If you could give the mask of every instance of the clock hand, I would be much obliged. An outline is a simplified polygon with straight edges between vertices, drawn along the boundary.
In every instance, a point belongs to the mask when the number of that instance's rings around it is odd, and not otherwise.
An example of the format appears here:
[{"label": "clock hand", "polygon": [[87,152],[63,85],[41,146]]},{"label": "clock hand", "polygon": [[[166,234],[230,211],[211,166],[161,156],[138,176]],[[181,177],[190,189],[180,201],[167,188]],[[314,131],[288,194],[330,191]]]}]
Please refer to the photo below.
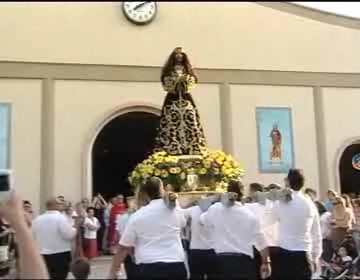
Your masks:
[{"label": "clock hand", "polygon": [[149,2],[144,2],[139,4],[134,7],[134,10],[136,10],[140,8],[150,2],[148,1]]}]

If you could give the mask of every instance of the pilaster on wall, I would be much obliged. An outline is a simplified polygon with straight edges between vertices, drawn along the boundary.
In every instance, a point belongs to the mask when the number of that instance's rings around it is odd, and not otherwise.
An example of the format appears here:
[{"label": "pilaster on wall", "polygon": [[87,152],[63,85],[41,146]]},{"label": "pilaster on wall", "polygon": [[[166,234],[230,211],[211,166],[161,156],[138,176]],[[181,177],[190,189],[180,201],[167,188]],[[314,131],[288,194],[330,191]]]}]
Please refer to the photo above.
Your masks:
[{"label": "pilaster on wall", "polygon": [[41,169],[40,174],[41,178],[40,182],[41,184],[40,191],[40,209],[43,209],[45,201],[50,197],[55,195],[54,190],[54,157],[55,149],[54,151],[55,139],[54,135],[55,131],[55,101],[54,82],[52,78],[48,78],[42,80],[42,104],[41,108],[42,112],[41,125]]},{"label": "pilaster on wall", "polygon": [[220,105],[221,127],[222,145],[224,152],[231,154],[235,153],[234,152],[233,142],[232,121],[232,115],[231,96],[230,87],[228,83],[222,83],[219,90],[220,94]]},{"label": "pilaster on wall", "polygon": [[324,198],[328,189],[335,187],[328,184],[330,184],[328,168],[328,161],[326,149],[327,144],[326,139],[325,123],[324,106],[323,96],[321,87],[314,87],[313,93],[314,99],[315,123],[315,129],[317,145],[318,166],[319,174],[319,183],[320,197]]}]

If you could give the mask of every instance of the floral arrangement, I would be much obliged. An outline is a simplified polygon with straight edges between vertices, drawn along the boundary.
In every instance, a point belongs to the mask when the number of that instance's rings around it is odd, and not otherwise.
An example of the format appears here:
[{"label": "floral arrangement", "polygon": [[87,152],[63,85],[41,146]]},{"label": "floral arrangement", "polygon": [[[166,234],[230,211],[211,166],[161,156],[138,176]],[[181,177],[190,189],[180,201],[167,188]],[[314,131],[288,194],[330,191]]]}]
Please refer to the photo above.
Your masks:
[{"label": "floral arrangement", "polygon": [[[242,167],[232,156],[221,151],[209,151],[198,157],[184,158],[170,155],[165,152],[158,152],[153,154],[142,162],[138,164],[129,176],[129,183],[135,188],[145,179],[151,176],[155,176],[159,177],[164,181],[164,185],[171,185],[175,192],[195,190],[196,191],[224,191],[228,182],[232,179],[239,179],[243,176],[244,172]],[[198,181],[195,189],[191,189],[187,184],[188,175],[197,175]]]}]

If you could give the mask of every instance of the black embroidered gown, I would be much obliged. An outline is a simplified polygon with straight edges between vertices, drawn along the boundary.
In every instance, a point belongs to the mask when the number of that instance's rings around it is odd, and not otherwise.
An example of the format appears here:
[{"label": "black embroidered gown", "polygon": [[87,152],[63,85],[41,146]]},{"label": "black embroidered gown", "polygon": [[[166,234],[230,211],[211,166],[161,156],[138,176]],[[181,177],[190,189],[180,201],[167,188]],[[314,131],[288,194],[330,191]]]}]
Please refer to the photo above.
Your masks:
[{"label": "black embroidered gown", "polygon": [[172,155],[200,155],[207,149],[207,145],[202,126],[201,126],[199,114],[190,92],[195,87],[196,83],[195,77],[192,76],[183,72],[182,68],[173,71],[170,76],[164,77],[162,81],[163,87],[167,94],[164,101],[161,114],[159,127],[157,133],[155,151],[164,151]]}]

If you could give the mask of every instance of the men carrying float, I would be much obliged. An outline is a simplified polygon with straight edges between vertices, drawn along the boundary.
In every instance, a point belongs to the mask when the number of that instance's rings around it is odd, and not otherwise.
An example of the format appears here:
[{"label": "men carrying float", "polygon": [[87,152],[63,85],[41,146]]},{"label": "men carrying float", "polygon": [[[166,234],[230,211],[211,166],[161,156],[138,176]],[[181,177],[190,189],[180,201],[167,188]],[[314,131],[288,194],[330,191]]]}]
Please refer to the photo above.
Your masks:
[{"label": "men carrying float", "polygon": [[[264,195],[260,196],[259,193],[264,194],[265,189],[263,185],[259,183],[251,183],[249,186],[249,197],[250,195],[249,203],[245,203],[244,206],[259,218],[261,228],[265,235],[269,248],[270,258],[272,262],[272,267],[274,264],[273,260],[274,258],[274,251],[276,251],[276,230],[277,224],[273,224],[272,214],[273,202],[266,198]],[[254,258],[255,264],[257,271],[257,279],[261,279],[260,278],[261,256],[256,248],[254,246]],[[260,199],[261,196],[265,199]]]},{"label": "men carrying float", "polygon": [[201,215],[200,220],[204,226],[213,226],[214,231],[213,235],[216,255],[217,268],[220,279],[256,279],[255,263],[253,257],[253,246],[256,246],[260,253],[262,261],[261,270],[261,278],[267,278],[270,274],[270,262],[266,239],[261,229],[259,219],[253,213],[243,206],[240,201],[243,195],[243,187],[239,181],[230,181],[228,188],[228,199],[222,202],[218,202],[211,206],[206,212]]},{"label": "men carrying float", "polygon": [[312,273],[316,268],[316,264],[320,257],[322,249],[322,241],[319,217],[315,204],[300,190],[303,188],[305,179],[301,171],[297,169],[291,169],[286,179],[286,184],[292,191],[291,195],[289,200],[279,201],[275,204],[272,213],[274,220],[278,222],[278,251],[275,255],[272,261],[273,266],[272,279],[299,279],[303,280],[312,278]]}]

